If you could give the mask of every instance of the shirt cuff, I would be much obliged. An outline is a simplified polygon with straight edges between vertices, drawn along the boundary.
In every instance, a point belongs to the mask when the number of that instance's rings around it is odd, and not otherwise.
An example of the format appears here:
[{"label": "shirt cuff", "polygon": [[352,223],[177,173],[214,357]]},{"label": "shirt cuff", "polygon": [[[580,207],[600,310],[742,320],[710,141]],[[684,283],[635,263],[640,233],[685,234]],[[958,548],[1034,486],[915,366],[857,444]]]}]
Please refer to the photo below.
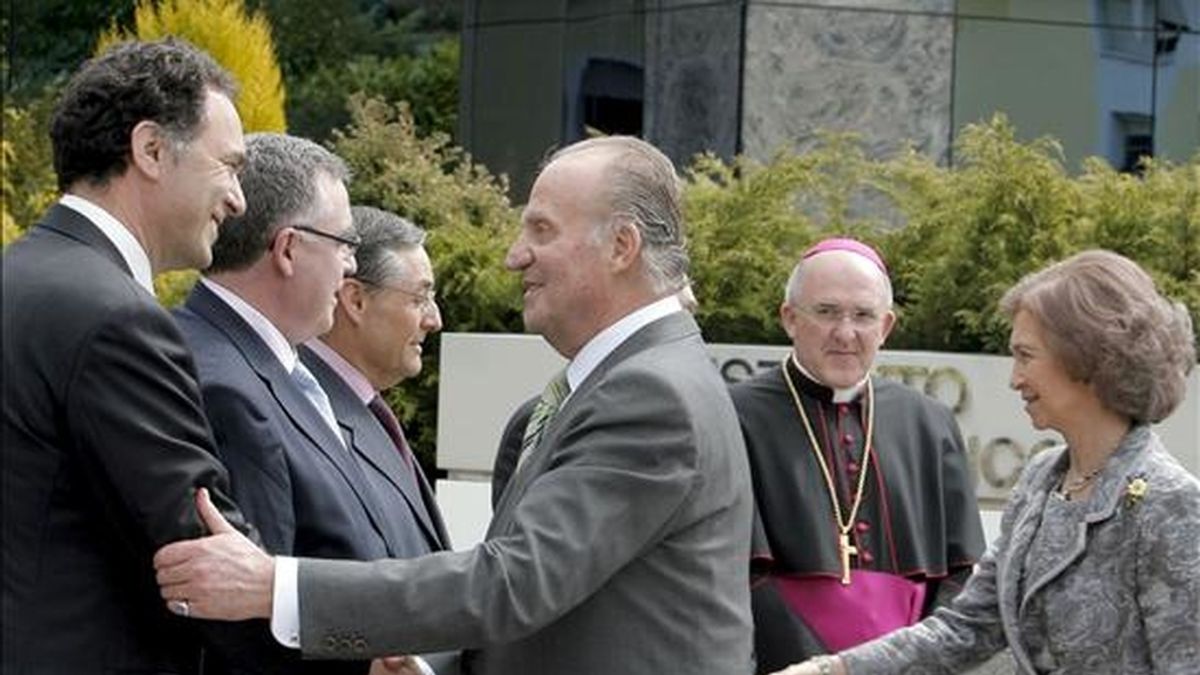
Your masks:
[{"label": "shirt cuff", "polygon": [[437,675],[431,666],[422,658],[418,656],[413,656],[413,658],[423,675]]},{"label": "shirt cuff", "polygon": [[298,594],[298,559],[293,557],[275,556],[274,583],[272,606],[271,631],[275,639],[282,645],[289,648],[300,649],[300,624]]}]

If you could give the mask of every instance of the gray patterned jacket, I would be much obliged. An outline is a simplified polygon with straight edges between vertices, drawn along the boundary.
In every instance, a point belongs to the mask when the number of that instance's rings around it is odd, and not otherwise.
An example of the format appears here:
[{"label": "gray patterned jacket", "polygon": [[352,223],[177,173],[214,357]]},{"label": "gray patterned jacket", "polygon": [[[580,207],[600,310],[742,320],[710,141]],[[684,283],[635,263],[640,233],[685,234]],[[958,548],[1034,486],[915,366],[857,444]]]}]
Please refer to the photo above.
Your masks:
[{"label": "gray patterned jacket", "polygon": [[1147,427],[1136,427],[1127,435],[1093,488],[1084,521],[1073,531],[1058,536],[1074,538],[1046,548],[1067,551],[1056,560],[1043,560],[1029,567],[1048,571],[1037,578],[1023,580],[1023,569],[1042,551],[1030,550],[1047,500],[1061,479],[1067,460],[1065,448],[1049,449],[1030,460],[1005,509],[1000,534],[960,594],[949,606],[940,609],[921,623],[842,653],[851,675],[882,673],[959,673],[1008,645],[1021,673],[1037,673],[1024,629],[1029,623],[1030,600],[1040,593],[1046,616],[1044,643],[1058,665],[1055,673],[1200,674],[1200,482],[1166,452],[1157,436]]}]

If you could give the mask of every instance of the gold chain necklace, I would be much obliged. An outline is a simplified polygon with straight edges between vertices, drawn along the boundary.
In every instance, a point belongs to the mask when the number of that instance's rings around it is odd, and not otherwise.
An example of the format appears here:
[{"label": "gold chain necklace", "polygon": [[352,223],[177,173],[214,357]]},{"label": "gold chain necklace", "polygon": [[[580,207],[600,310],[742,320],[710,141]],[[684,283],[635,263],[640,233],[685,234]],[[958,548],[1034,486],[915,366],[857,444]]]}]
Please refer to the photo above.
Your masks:
[{"label": "gold chain necklace", "polygon": [[1059,490],[1060,495],[1069,498],[1072,494],[1081,490],[1092,482],[1103,470],[1106,466],[1102,464],[1101,466],[1083,475],[1068,481],[1069,471],[1065,474]]},{"label": "gold chain necklace", "polygon": [[857,548],[851,545],[849,534],[863,500],[872,446],[874,415],[874,397],[872,380],[867,377],[867,423],[863,454],[861,459],[858,484],[848,517],[843,522],[841,505],[837,495],[830,468],[826,462],[812,427],[788,370],[788,362],[795,357],[789,353],[781,365],[784,378],[808,437],[810,445],[823,474],[838,530],[838,545],[842,571],[841,584],[850,585],[850,557],[859,555]]}]

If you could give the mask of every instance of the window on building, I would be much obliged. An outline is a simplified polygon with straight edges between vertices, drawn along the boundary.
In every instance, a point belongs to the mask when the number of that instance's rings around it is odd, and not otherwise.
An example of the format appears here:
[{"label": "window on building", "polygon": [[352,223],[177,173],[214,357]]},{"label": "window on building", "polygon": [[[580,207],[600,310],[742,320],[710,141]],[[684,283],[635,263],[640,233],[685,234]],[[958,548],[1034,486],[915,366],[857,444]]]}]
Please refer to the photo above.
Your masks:
[{"label": "window on building", "polygon": [[584,127],[594,129],[607,134],[623,134],[639,136],[643,129],[643,68],[628,63],[606,59],[590,59],[583,72],[580,93],[581,120]]},{"label": "window on building", "polygon": [[1102,48],[1108,54],[1136,60],[1147,61],[1174,53],[1178,45],[1180,33],[1188,29],[1187,18],[1180,0],[1098,0],[1098,12],[1101,29]]},{"label": "window on building", "polygon": [[1149,115],[1132,113],[1116,113],[1117,128],[1120,135],[1122,152],[1122,159],[1120,170],[1126,172],[1134,172],[1139,171],[1139,162],[1143,156],[1153,156],[1154,152],[1152,129],[1152,119]]}]

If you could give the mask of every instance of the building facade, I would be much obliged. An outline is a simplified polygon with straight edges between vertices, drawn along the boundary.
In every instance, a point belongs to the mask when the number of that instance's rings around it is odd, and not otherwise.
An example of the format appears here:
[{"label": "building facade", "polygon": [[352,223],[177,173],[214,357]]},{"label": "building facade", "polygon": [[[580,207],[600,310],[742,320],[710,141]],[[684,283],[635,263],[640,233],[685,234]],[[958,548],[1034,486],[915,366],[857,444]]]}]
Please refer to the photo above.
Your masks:
[{"label": "building facade", "polygon": [[460,142],[490,169],[510,175],[514,199],[524,199],[531,177],[547,150],[585,137],[591,130],[642,135],[684,165],[696,153],[710,151],[726,158],[741,153],[763,160],[781,148],[806,149],[822,130],[856,132],[875,155],[883,155],[909,144],[943,162],[953,162],[953,137],[965,125],[1005,112],[1023,139],[1049,135],[1061,141],[1068,167],[1076,171],[1084,157],[1096,156],[1129,171],[1143,153],[1185,162],[1200,148],[1200,0],[728,0],[466,0],[464,20]]}]

